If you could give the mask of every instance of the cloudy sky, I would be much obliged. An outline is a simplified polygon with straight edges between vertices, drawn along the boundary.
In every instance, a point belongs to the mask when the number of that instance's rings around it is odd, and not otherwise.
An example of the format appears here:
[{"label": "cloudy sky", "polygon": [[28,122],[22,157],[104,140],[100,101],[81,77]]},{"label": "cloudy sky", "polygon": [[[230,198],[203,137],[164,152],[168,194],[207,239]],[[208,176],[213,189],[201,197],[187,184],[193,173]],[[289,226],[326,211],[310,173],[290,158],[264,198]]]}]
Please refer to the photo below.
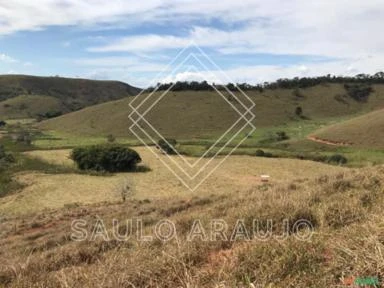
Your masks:
[{"label": "cloudy sky", "polygon": [[[121,80],[144,88],[153,80],[188,80],[202,77],[216,81],[213,75],[220,68],[235,82],[258,83],[284,77],[309,76],[330,74],[343,75],[355,75],[359,73],[373,73],[384,70],[384,38],[382,31],[384,24],[384,0],[320,0],[316,1],[300,0],[203,0],[147,0],[141,1],[125,0],[11,0],[0,0],[0,74],[9,73]],[[183,50],[182,58],[192,53],[193,57],[179,67],[181,60],[171,62]],[[167,73],[160,74],[169,63],[173,63]]]}]

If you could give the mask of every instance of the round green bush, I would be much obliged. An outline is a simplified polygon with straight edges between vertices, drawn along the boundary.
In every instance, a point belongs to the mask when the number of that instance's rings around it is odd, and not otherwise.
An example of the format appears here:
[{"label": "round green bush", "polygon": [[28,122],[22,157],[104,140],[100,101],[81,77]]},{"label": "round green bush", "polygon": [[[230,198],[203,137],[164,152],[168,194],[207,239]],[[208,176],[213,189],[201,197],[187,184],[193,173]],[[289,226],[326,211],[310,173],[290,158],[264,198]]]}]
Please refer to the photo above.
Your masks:
[{"label": "round green bush", "polygon": [[71,154],[71,159],[73,159],[77,165],[79,169],[84,170],[90,170],[112,172],[127,172],[136,170],[136,165],[141,162],[141,158],[137,152],[129,148],[118,145],[96,145],[92,146],[75,148]]}]

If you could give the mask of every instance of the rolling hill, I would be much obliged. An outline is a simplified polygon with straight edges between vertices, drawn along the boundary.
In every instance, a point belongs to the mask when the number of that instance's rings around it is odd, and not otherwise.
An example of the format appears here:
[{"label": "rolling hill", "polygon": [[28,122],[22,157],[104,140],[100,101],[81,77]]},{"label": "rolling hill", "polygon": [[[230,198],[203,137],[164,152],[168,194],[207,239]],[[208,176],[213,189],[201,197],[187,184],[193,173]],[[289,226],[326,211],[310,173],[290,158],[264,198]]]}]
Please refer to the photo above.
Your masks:
[{"label": "rolling hill", "polygon": [[20,95],[0,102],[0,113],[1,117],[5,117],[6,119],[29,118],[36,118],[40,115],[42,116],[51,113],[54,115],[54,113],[63,114],[71,111],[57,98],[49,96],[39,95]]},{"label": "rolling hill", "polygon": [[316,138],[328,141],[332,143],[338,144],[350,145],[358,147],[371,148],[384,148],[384,109],[374,111],[347,121],[326,127],[313,134]]},{"label": "rolling hill", "polygon": [[88,106],[139,94],[140,89],[136,88],[125,83],[114,81],[101,81],[55,77],[41,77],[21,75],[0,75],[0,114],[2,119],[31,117],[56,115],[78,110]]},{"label": "rolling hill", "polygon": [[[363,111],[370,111],[384,106],[384,85],[375,85],[374,91],[366,102],[359,102],[347,96],[344,86],[340,84],[324,84],[299,90],[299,95],[295,89],[266,89],[262,92],[253,90],[246,93],[256,104],[252,111],[255,115],[254,124],[258,127],[267,127],[286,124],[295,121],[313,120],[354,115]],[[164,96],[148,113],[145,118],[165,137],[174,137],[180,139],[187,139],[192,137],[219,136],[225,131],[240,117],[224,99],[215,92],[209,91],[171,91]],[[112,134],[116,136],[132,136],[128,130],[132,123],[127,116],[131,113],[130,103],[133,99],[139,103],[147,94],[143,94],[133,98],[127,98],[97,105],[53,119],[48,120],[39,124],[40,128],[45,129],[71,133],[76,135],[105,135]],[[244,109],[227,93],[222,94],[233,105],[244,113]],[[294,114],[297,106],[303,107],[303,119]],[[142,113],[155,101],[149,100],[139,109]],[[153,97],[159,97],[161,92],[156,92]],[[146,125],[143,121],[138,122],[142,127]],[[243,125],[245,121],[240,121],[239,125]]]}]

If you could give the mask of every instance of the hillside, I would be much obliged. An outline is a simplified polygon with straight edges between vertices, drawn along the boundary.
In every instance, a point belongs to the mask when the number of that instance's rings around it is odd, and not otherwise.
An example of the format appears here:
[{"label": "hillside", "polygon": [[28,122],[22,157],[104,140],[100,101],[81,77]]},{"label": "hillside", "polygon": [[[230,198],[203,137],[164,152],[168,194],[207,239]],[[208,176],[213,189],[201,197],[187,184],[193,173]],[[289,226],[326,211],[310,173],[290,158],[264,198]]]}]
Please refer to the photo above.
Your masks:
[{"label": "hillside", "polygon": [[[246,92],[256,105],[253,110],[255,117],[254,124],[258,127],[267,127],[286,124],[292,122],[306,121],[305,119],[315,120],[333,117],[341,117],[372,110],[384,106],[384,85],[375,85],[373,91],[366,102],[360,102],[348,96],[343,84],[324,84],[304,89],[266,89],[262,92],[254,90]],[[148,112],[146,119],[162,134],[168,137],[185,138],[209,136],[222,134],[240,117],[223,98],[215,92],[209,91],[171,91]],[[129,127],[132,123],[127,116],[132,112],[129,103],[134,98],[126,98],[91,107],[53,119],[42,122],[39,128],[81,135],[102,135],[113,134],[117,136],[130,136]],[[302,107],[303,117],[295,116],[295,110],[298,106]],[[245,111],[235,100],[230,101],[234,105],[243,112]],[[139,103],[146,95],[139,95],[135,103]],[[224,94],[225,98],[230,99],[229,94]],[[145,111],[145,107],[141,107],[140,112]],[[160,97],[157,92],[153,98]],[[154,102],[150,100],[146,107]],[[238,124],[244,126],[244,121]]]},{"label": "hillside", "polygon": [[[255,158],[237,159],[219,170],[228,174],[226,178],[219,174],[204,191],[197,193],[170,192],[165,188],[181,189],[173,175],[161,168],[162,176],[130,175],[139,184],[148,185],[146,190],[138,190],[127,202],[116,201],[112,191],[118,186],[111,183],[118,176],[106,177],[66,174],[49,176],[34,173],[20,176],[33,183],[27,191],[0,200],[7,209],[18,202],[19,211],[26,213],[29,209],[51,204],[59,208],[18,216],[6,215],[0,223],[0,243],[3,262],[0,271],[0,285],[4,287],[95,287],[95,283],[107,283],[96,287],[293,287],[301,288],[316,287],[354,287],[346,282],[352,277],[377,277],[381,280],[384,274],[383,244],[384,188],[383,166],[347,171],[340,167],[322,167],[323,172],[296,163],[272,162],[283,160],[265,159],[259,164]],[[249,180],[251,170],[261,170],[267,163],[282,182],[265,185]],[[165,220],[175,226],[170,234],[167,226],[157,233]],[[291,179],[281,176],[280,171],[299,177]],[[95,203],[101,197],[109,197],[109,202]],[[225,223],[225,229],[217,231],[217,223]],[[64,207],[58,203],[63,200],[69,203]],[[313,173],[309,178],[303,177],[302,171],[305,175]],[[80,197],[86,204],[78,203]],[[196,232],[197,222],[201,230]],[[40,193],[44,198],[35,198]],[[315,165],[309,161],[306,166]],[[242,186],[242,182],[252,186]]]},{"label": "hillside", "polygon": [[7,119],[28,118],[36,118],[40,115],[42,116],[52,112],[53,116],[56,113],[61,114],[66,113],[70,111],[59,99],[51,96],[31,95],[20,95],[0,102],[0,114]]},{"label": "hillside", "polygon": [[136,88],[124,83],[115,81],[101,81],[55,77],[42,77],[19,75],[0,75],[0,116],[5,119],[12,118],[35,117],[39,114],[61,114],[81,109],[85,107],[138,94],[140,89]]},{"label": "hillside", "polygon": [[361,147],[384,148],[384,110],[378,110],[366,114],[362,116],[324,128],[315,133],[314,136],[320,139],[325,140],[330,142],[356,146],[357,147]]}]

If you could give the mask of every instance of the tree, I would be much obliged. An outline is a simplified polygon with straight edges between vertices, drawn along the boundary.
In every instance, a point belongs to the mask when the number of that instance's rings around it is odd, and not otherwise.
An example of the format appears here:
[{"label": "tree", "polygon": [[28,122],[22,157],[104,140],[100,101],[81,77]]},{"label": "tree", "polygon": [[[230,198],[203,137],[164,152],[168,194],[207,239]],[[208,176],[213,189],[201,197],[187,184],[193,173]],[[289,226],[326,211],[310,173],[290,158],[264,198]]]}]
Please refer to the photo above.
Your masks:
[{"label": "tree", "polygon": [[358,102],[366,102],[373,91],[373,88],[370,86],[359,84],[345,84],[344,87],[346,90],[349,96]]},{"label": "tree", "polygon": [[92,146],[75,148],[71,154],[71,158],[75,161],[79,169],[84,170],[90,170],[112,172],[128,172],[136,170],[136,165],[141,162],[141,158],[137,152],[129,148],[118,145],[96,145]]},{"label": "tree", "polygon": [[228,83],[226,86],[228,90],[233,91],[235,91],[236,90],[236,86],[232,83]]},{"label": "tree", "polygon": [[379,72],[373,75],[359,74],[354,77],[336,76],[328,74],[328,75],[316,77],[304,77],[302,78],[296,77],[292,79],[279,79],[274,82],[265,82],[261,84],[253,85],[246,83],[241,83],[235,84],[231,83],[225,84],[216,84],[210,85],[205,81],[199,82],[195,81],[189,82],[186,81],[182,82],[181,81],[174,83],[159,83],[154,87],[150,87],[145,91],[151,92],[156,89],[160,91],[165,91],[169,89],[173,91],[183,91],[187,90],[202,91],[212,91],[214,87],[219,90],[224,90],[226,88],[232,91],[236,91],[237,87],[243,90],[254,90],[262,92],[265,89],[293,89],[293,95],[299,98],[304,97],[300,90],[322,84],[334,83],[343,84],[363,84],[367,85],[378,84],[384,84],[384,72]]},{"label": "tree", "polygon": [[298,106],[297,106],[295,110],[295,114],[300,117],[304,116],[303,115],[303,111],[302,107]]},{"label": "tree", "polygon": [[341,165],[342,164],[346,164],[348,161],[348,159],[344,156],[340,154],[335,154],[331,156],[330,156],[328,160],[328,163],[333,163]]},{"label": "tree", "polygon": [[277,133],[276,131],[276,141],[281,141],[289,139],[289,136],[285,133],[287,132],[282,131],[278,131]]}]

